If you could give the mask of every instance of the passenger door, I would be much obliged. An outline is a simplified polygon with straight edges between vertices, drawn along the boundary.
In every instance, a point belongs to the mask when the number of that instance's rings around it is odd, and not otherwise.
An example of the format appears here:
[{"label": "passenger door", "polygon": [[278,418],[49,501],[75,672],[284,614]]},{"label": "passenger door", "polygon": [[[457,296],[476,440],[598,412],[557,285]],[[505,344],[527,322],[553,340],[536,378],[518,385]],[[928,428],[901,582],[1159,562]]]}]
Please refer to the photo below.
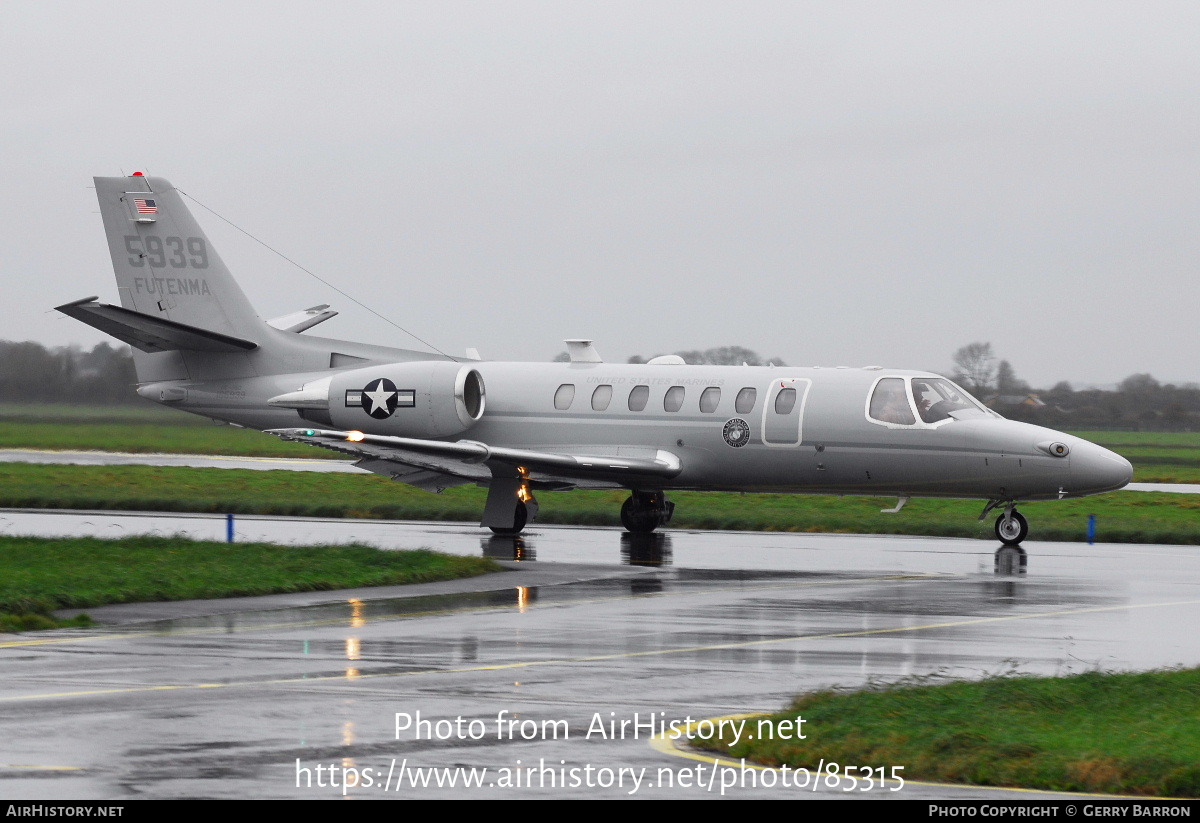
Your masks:
[{"label": "passenger door", "polygon": [[776,378],[769,384],[763,408],[762,435],[764,445],[786,447],[799,445],[803,438],[803,419],[804,409],[812,381],[806,378]]}]

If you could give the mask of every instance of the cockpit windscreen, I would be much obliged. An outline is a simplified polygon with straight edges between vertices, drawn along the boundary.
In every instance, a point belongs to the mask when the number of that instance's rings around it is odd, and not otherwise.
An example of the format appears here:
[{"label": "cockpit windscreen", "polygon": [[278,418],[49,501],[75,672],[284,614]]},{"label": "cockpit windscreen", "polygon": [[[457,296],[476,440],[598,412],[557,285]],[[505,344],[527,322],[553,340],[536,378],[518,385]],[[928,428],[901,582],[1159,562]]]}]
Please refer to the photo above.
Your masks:
[{"label": "cockpit windscreen", "polygon": [[989,410],[963,390],[945,378],[912,378],[911,383],[914,399],[921,418],[925,423],[932,423],[951,418],[986,416],[994,416],[994,412]]}]

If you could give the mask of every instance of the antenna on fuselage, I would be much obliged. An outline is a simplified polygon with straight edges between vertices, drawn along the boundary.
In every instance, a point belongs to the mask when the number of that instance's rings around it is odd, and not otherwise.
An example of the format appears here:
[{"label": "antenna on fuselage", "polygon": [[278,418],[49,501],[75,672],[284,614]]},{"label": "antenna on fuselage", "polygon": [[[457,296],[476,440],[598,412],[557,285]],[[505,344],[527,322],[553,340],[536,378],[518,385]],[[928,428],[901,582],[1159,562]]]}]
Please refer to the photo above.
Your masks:
[{"label": "antenna on fuselage", "polygon": [[593,345],[593,341],[588,339],[568,339],[563,341],[567,346],[570,363],[600,363],[604,362],[599,353]]},{"label": "antenna on fuselage", "polygon": [[436,346],[421,338],[414,333],[406,329],[382,314],[321,277],[222,215],[182,190],[175,187],[176,191],[230,226],[261,245],[284,260],[373,315],[450,360],[456,360]]}]

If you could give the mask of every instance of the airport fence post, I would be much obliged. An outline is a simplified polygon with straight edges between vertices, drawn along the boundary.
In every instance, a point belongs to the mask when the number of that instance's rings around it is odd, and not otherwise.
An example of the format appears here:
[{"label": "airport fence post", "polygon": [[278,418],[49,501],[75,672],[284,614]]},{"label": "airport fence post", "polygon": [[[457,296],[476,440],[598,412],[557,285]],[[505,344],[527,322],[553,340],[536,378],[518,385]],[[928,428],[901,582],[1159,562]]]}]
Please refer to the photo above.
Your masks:
[{"label": "airport fence post", "polygon": [[226,543],[234,543],[234,517],[233,513],[226,513]]},{"label": "airport fence post", "polygon": [[1090,546],[1095,543],[1096,524],[1096,515],[1092,514],[1088,515],[1087,537],[1087,541]]}]

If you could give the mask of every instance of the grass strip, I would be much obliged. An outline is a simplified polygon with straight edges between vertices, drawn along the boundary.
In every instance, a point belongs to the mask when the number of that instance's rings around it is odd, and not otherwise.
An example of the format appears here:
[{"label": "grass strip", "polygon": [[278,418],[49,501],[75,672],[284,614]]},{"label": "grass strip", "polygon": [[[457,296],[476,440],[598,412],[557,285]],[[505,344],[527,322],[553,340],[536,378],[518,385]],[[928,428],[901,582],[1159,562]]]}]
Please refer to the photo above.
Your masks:
[{"label": "grass strip", "polygon": [[492,559],[446,555],[427,550],[386,551],[362,545],[285,547],[271,544],[194,541],[178,537],[130,537],[117,540],[0,536],[0,631],[16,631],[65,625],[90,625],[90,620],[57,621],[50,612],[64,608],[84,608],[117,603],[203,599],[428,582],[474,576],[501,569]]},{"label": "grass strip", "polygon": [[117,406],[97,406],[0,402],[0,449],[93,450],[139,453],[208,454],[260,457],[292,457],[306,459],[344,459],[344,455],[281,440],[257,431],[218,424],[209,419],[147,402]]},{"label": "grass strip", "polygon": [[828,691],[798,697],[789,709],[771,717],[773,724],[803,716],[806,739],[782,739],[764,732],[779,727],[748,720],[747,730],[756,739],[732,743],[731,736],[711,749],[766,765],[814,768],[821,762],[874,768],[902,766],[904,779],[1051,790],[1179,797],[1200,797],[1200,669],[1140,673],[1089,673],[1063,678],[1000,676],[979,681],[943,684],[903,683],[853,693]]},{"label": "grass strip", "polygon": [[[135,466],[66,466],[10,463],[0,465],[0,507],[167,511],[297,516],[479,521],[487,492],[474,486],[460,486],[436,495],[374,475]],[[954,536],[993,539],[992,516],[979,523],[980,501],[913,499],[899,515],[882,514],[879,509],[894,505],[894,498],[691,492],[673,492],[675,528]],[[1090,498],[1023,504],[1021,508],[1031,522],[1031,536],[1036,540],[1085,541],[1089,514],[1096,514],[1098,542],[1200,544],[1200,496],[1164,493],[1120,492]],[[619,513],[626,491],[539,493],[539,523],[619,526]]]},{"label": "grass strip", "polygon": [[1148,464],[1135,462],[1133,482],[1140,483],[1178,483],[1195,484],[1200,483],[1200,467],[1195,467],[1175,465],[1166,465],[1154,463]]},{"label": "grass strip", "polygon": [[1103,430],[1087,430],[1083,431],[1070,431],[1074,435],[1106,447],[1117,450],[1128,447],[1145,447],[1183,449],[1188,448],[1200,448],[1200,432],[1167,432],[1145,431]]},{"label": "grass strip", "polygon": [[35,422],[52,422],[63,425],[84,424],[92,422],[143,423],[156,423],[169,426],[181,425],[212,426],[211,420],[170,408],[138,398],[134,403],[114,405],[93,405],[85,403],[25,403],[10,401],[0,401],[0,421]]}]

